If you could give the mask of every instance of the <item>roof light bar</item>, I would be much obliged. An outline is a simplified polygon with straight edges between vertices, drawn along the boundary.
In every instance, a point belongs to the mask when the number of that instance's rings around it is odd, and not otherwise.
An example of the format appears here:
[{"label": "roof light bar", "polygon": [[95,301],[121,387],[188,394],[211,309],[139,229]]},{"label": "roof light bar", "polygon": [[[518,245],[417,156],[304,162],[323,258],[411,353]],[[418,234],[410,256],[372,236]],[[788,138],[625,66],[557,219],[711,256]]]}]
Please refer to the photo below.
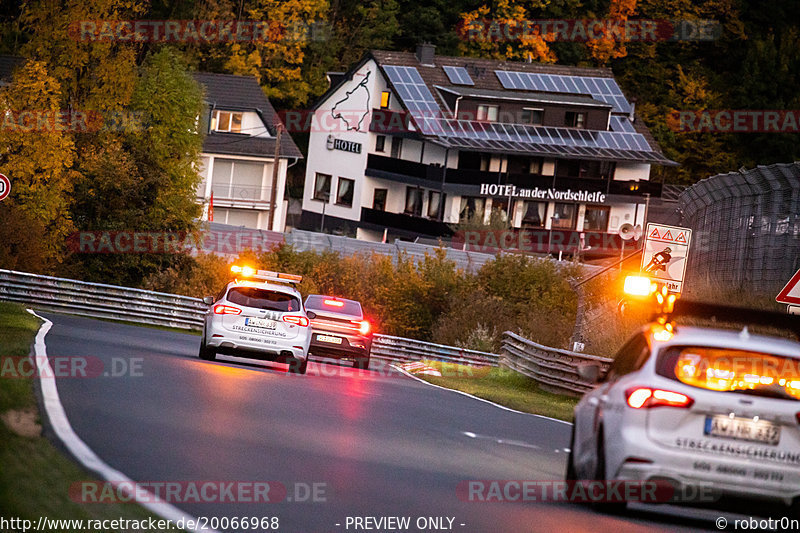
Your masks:
[{"label": "roof light bar", "polygon": [[250,266],[232,265],[231,268],[231,272],[242,275],[242,277],[246,278],[283,283],[301,283],[303,279],[303,276],[294,274],[282,273],[265,270],[257,270]]}]

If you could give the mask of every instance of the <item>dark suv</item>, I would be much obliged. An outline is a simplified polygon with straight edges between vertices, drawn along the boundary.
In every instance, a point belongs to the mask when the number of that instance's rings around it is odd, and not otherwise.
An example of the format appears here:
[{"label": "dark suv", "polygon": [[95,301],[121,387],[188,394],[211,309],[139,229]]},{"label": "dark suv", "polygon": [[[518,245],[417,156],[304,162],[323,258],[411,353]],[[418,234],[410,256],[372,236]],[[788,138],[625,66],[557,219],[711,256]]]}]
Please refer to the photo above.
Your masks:
[{"label": "dark suv", "polygon": [[324,295],[309,295],[306,300],[305,307],[316,315],[311,319],[312,335],[309,351],[311,355],[353,361],[354,368],[367,369],[369,364],[372,336],[370,324],[364,317],[360,303],[356,301]]}]

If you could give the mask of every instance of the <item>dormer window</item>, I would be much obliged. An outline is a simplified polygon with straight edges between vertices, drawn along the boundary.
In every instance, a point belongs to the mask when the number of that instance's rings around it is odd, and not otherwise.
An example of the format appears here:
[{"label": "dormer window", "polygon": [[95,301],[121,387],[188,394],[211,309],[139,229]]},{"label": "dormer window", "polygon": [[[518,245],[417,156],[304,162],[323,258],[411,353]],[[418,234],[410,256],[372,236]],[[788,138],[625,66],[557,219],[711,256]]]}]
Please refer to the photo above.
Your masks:
[{"label": "dormer window", "polygon": [[493,122],[497,121],[498,115],[498,106],[488,105],[478,105],[477,108],[477,117],[476,117],[478,121],[484,121]]},{"label": "dormer window", "polygon": [[566,112],[565,117],[565,126],[570,127],[577,128],[581,128],[581,129],[585,127],[586,113],[580,112]]},{"label": "dormer window", "polygon": [[211,124],[211,129],[220,132],[224,132],[241,133],[243,113],[239,112],[232,112],[219,110],[215,110],[212,117]]}]

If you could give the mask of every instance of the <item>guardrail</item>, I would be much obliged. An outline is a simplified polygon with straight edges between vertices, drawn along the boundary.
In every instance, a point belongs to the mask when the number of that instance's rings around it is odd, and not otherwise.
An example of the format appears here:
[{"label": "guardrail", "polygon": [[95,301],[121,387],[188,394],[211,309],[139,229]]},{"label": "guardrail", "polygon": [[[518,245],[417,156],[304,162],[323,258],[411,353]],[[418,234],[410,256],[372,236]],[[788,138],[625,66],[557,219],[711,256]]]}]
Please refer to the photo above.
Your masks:
[{"label": "guardrail", "polygon": [[[200,299],[177,295],[26,273],[0,269],[0,300],[22,303],[43,309],[83,316],[195,330],[202,329],[204,315],[209,307]],[[386,335],[374,334],[373,339],[372,356],[395,361],[416,361],[428,359],[480,366],[498,366],[499,355]]]},{"label": "guardrail", "polygon": [[594,385],[585,381],[577,373],[577,368],[579,364],[590,362],[597,363],[605,370],[613,359],[544,346],[507,331],[503,336],[500,358],[500,364],[537,381],[542,389],[562,394],[579,395],[591,389]]}]

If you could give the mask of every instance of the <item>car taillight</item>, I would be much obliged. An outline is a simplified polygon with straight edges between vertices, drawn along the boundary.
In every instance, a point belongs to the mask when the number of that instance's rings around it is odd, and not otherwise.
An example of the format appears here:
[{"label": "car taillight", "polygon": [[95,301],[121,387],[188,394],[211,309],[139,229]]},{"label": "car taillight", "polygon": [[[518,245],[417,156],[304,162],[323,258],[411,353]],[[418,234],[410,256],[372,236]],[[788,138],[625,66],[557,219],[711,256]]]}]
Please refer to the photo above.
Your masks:
[{"label": "car taillight", "polygon": [[307,317],[303,316],[291,315],[284,315],[282,318],[284,322],[294,324],[302,327],[306,327],[309,325],[309,321]]},{"label": "car taillight", "polygon": [[367,335],[370,331],[371,326],[369,322],[365,320],[359,321],[354,320],[350,322],[358,327],[359,333],[363,335]]},{"label": "car taillight", "polygon": [[799,411],[796,415],[797,421],[799,425],[800,423],[800,413]]},{"label": "car taillight", "polygon": [[241,309],[231,306],[221,304],[214,307],[214,314],[225,314],[238,315],[241,313]]},{"label": "car taillight", "polygon": [[686,395],[676,392],[659,389],[655,389],[644,387],[637,387],[626,390],[627,405],[635,409],[665,406],[671,407],[688,408],[693,404],[694,400]]}]

